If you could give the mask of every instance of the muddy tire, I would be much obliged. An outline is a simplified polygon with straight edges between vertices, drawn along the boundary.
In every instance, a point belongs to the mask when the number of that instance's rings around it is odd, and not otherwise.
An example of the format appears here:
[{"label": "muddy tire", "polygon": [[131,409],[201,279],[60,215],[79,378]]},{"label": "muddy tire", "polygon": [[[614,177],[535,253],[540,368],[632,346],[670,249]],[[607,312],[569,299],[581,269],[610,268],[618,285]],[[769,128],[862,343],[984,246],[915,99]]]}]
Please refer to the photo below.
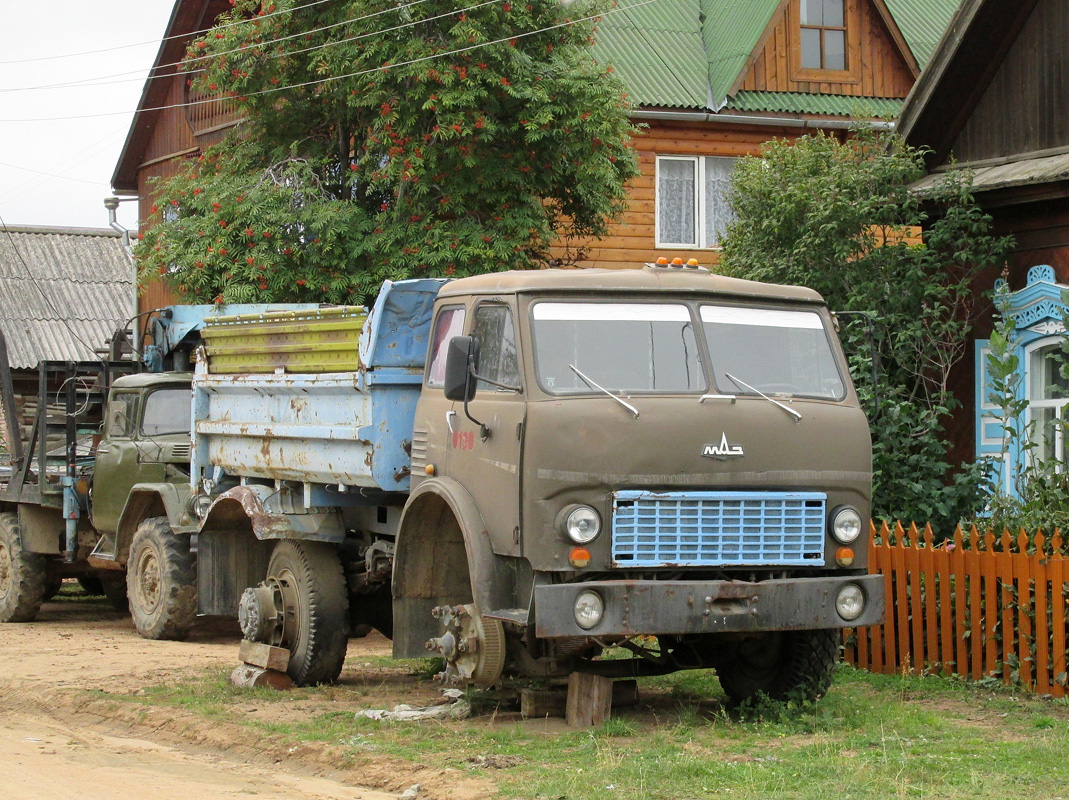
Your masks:
[{"label": "muddy tire", "polygon": [[102,579],[94,575],[82,575],[77,577],[77,581],[87,596],[100,596],[105,594]]},{"label": "muddy tire", "polygon": [[35,619],[49,586],[46,562],[44,555],[25,552],[21,544],[21,533],[17,514],[13,513],[0,514],[0,622],[27,622]]},{"label": "muddy tire", "polygon": [[812,702],[824,696],[830,687],[839,649],[840,634],[838,630],[770,632],[741,641],[729,657],[717,665],[717,673],[722,687],[732,704],[738,705],[762,693],[773,700],[782,702],[795,699]]},{"label": "muddy tire", "polygon": [[46,602],[54,598],[63,589],[63,579],[59,577],[53,577],[47,581],[46,590],[43,597],[43,601]]},{"label": "muddy tire", "polygon": [[134,535],[127,564],[126,587],[130,613],[138,633],[147,639],[184,640],[191,631],[196,613],[196,574],[195,555],[190,552],[190,535],[173,533],[166,518],[152,518],[142,521]]},{"label": "muddy tire", "polygon": [[287,672],[298,687],[335,682],[340,674],[346,653],[348,634],[348,599],[342,566],[335,547],[326,543],[295,540],[281,540],[274,548],[268,565],[268,582],[274,581],[282,588],[284,621],[282,646],[290,650],[291,655]]},{"label": "muddy tire", "polygon": [[121,574],[110,577],[100,579],[102,593],[114,610],[124,612],[129,610],[128,590],[126,577]]}]

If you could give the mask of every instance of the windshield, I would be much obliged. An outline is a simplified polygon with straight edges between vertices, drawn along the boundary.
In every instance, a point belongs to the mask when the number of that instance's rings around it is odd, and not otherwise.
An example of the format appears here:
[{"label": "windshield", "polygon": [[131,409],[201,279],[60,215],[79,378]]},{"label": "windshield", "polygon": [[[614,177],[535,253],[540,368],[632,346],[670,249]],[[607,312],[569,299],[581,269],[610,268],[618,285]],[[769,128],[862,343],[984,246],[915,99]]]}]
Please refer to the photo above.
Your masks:
[{"label": "windshield", "polygon": [[704,390],[705,384],[690,311],[685,305],[620,302],[610,303],[541,302],[533,306],[533,339],[538,380],[543,389],[554,394],[598,393],[599,389],[588,384],[575,370],[579,370],[593,382],[608,390],[620,392],[696,392]]},{"label": "windshield", "polygon": [[712,362],[715,383],[722,392],[733,394],[789,394],[839,400],[845,396],[844,382],[837,368],[830,342],[820,315],[814,311],[802,311],[702,305],[700,315]]},{"label": "windshield", "polygon": [[142,435],[149,436],[190,432],[191,412],[191,390],[188,388],[158,389],[147,396],[142,423]]}]

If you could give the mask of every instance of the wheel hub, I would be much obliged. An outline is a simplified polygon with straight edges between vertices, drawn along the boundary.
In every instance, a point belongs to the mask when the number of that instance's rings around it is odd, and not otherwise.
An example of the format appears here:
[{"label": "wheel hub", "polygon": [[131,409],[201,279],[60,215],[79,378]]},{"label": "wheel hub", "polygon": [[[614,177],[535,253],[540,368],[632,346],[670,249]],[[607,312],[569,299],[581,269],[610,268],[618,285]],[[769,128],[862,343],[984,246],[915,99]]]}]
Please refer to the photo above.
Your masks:
[{"label": "wheel hub", "polygon": [[293,649],[300,637],[301,600],[293,576],[289,570],[284,570],[277,576],[270,576],[257,587],[247,588],[240,599],[238,612],[239,624],[244,636],[247,640]]},{"label": "wheel hub", "polygon": [[464,605],[435,607],[431,613],[435,618],[441,620],[444,630],[442,637],[430,639],[425,646],[427,650],[437,653],[445,659],[445,670],[433,677],[436,681],[453,686],[460,686],[472,683],[482,686],[489,686],[495,683],[503,672],[505,659],[505,644],[504,629],[500,620],[483,618],[472,604]]},{"label": "wheel hub", "polygon": [[161,574],[159,562],[154,553],[147,549],[142,552],[137,567],[135,587],[139,605],[148,614],[153,613],[160,602],[161,596]]}]

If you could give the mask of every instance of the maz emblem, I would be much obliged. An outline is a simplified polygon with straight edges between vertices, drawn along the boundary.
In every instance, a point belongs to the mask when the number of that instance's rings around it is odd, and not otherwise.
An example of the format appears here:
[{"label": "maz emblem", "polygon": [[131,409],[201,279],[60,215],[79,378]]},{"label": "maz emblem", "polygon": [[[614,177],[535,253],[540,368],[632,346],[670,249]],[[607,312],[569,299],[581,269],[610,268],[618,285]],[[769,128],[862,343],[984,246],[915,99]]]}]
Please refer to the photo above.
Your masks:
[{"label": "maz emblem", "polygon": [[740,458],[744,456],[743,448],[739,445],[730,445],[724,432],[719,445],[706,444],[702,452],[702,456],[715,459],[724,460],[730,458]]}]

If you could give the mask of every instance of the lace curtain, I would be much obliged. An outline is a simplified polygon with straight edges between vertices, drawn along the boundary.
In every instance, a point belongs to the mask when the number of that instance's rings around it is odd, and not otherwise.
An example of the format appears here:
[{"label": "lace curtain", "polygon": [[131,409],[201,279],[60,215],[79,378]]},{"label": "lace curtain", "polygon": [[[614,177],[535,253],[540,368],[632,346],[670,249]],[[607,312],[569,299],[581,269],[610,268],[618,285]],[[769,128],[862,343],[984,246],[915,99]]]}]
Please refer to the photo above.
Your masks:
[{"label": "lace curtain", "polygon": [[735,220],[735,216],[729,205],[731,181],[731,173],[735,162],[735,158],[723,157],[705,157],[704,189],[705,193],[705,247],[714,247],[719,245],[729,223]]},{"label": "lace curtain", "polygon": [[660,159],[658,163],[658,189],[659,209],[658,214],[659,244],[696,244],[696,227],[695,223],[696,211],[695,192],[697,183],[695,173],[696,164],[693,160],[673,159]]}]

